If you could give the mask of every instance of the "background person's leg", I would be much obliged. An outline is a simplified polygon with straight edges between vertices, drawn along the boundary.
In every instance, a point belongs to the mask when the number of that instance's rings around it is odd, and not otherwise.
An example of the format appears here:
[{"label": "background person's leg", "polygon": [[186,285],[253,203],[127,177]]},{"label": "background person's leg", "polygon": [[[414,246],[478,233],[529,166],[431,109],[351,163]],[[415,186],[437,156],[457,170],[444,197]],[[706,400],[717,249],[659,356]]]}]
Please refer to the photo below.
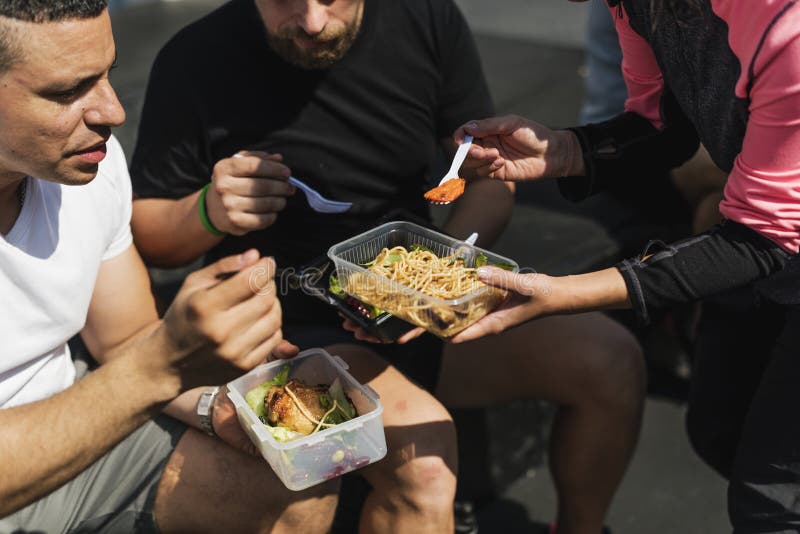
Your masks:
[{"label": "background person's leg", "polygon": [[764,348],[771,346],[780,332],[784,313],[779,307],[756,307],[753,301],[752,287],[742,291],[706,301],[702,306],[702,315],[697,328],[686,422],[688,437],[693,448],[703,460],[725,478],[729,478],[748,410],[771,356]]},{"label": "background person's leg", "polygon": [[772,350],[772,359],[764,374],[747,415],[729,486],[729,513],[735,534],[768,533],[795,533],[800,531],[800,419],[798,412],[800,401],[800,309],[790,309],[787,313],[783,329],[773,347],[764,346],[763,350]]},{"label": "background person's leg", "polygon": [[384,410],[383,418],[388,448],[387,458],[358,472],[374,487],[364,503],[359,530],[368,533],[411,532],[415,534],[432,533],[448,533],[453,531],[453,505],[456,484],[457,456],[454,425],[445,408],[431,395],[410,381],[398,371],[369,350],[355,345],[337,345],[326,348],[330,353],[340,355],[350,366],[350,371],[357,380],[368,384],[380,394]]},{"label": "background person's leg", "polygon": [[446,406],[464,408],[504,403],[517,399],[543,399],[556,402],[558,409],[552,430],[550,449],[550,466],[559,496],[559,533],[595,533],[600,531],[612,497],[630,460],[639,432],[645,389],[644,365],[639,347],[630,333],[615,322],[600,314],[584,314],[572,316],[542,318],[496,336],[489,336],[473,342],[446,346],[437,395]]}]

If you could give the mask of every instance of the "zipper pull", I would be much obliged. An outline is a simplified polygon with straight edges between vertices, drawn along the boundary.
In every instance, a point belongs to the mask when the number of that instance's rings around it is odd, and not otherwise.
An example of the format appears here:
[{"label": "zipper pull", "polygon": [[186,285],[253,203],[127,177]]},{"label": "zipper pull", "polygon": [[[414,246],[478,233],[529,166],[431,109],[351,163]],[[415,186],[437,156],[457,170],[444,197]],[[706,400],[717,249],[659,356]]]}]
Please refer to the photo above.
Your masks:
[{"label": "zipper pull", "polygon": [[623,12],[623,8],[621,0],[617,5],[617,17],[620,19],[622,19],[624,14]]}]

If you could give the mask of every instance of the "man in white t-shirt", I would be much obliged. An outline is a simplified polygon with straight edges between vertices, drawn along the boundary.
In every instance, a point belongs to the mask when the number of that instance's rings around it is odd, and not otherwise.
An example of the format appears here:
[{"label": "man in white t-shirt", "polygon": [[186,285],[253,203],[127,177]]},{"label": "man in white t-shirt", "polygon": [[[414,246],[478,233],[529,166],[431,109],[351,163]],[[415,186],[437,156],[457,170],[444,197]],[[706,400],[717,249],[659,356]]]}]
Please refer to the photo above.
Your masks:
[{"label": "man in white t-shirt", "polygon": [[[224,395],[217,395],[204,434],[196,410],[204,385],[223,383],[271,357],[292,357],[298,349],[282,339],[280,307],[273,282],[274,262],[253,251],[224,259],[189,276],[163,320],[158,321],[145,269],[131,241],[131,193],[124,155],[110,131],[126,117],[107,78],[116,54],[105,0],[15,0],[0,3],[0,429],[0,531],[186,532],[328,531],[336,501],[336,483],[323,484],[302,492],[289,492],[253,451]],[[412,506],[415,494],[428,500],[416,508],[429,513],[429,526],[452,522],[454,439],[452,424],[444,408],[393,370],[376,363],[368,353],[353,353],[346,357],[356,375],[371,374],[369,383],[384,395],[388,441],[398,447],[398,459],[381,462],[365,470]],[[389,524],[401,530],[405,518],[377,501],[366,503],[361,525],[365,530],[388,531]],[[101,366],[83,378],[78,377],[66,342],[79,332]],[[431,428],[436,441],[414,441],[415,426]]]}]

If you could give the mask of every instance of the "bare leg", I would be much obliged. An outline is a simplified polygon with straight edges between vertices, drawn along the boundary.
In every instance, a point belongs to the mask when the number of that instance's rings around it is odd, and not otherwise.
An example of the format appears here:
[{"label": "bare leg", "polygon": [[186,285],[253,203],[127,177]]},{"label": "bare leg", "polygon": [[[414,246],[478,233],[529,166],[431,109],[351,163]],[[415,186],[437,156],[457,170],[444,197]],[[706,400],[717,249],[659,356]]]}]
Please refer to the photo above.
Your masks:
[{"label": "bare leg", "polygon": [[337,500],[338,483],[334,482],[318,485],[301,492],[290,491],[283,485],[263,459],[241,453],[218,439],[209,437],[190,428],[182,437],[169,460],[159,486],[155,507],[156,520],[162,532],[218,533],[222,532],[323,533],[330,529]]},{"label": "bare leg", "polygon": [[365,502],[359,530],[364,533],[450,533],[454,530],[453,509],[456,483],[457,453],[454,425],[445,408],[432,396],[412,383],[398,371],[366,349],[352,345],[338,345],[327,348],[331,353],[340,355],[350,366],[350,371],[359,381],[367,383],[380,394],[384,409],[383,418],[386,434],[388,451],[387,458],[360,471],[374,488]]},{"label": "bare leg", "polygon": [[632,335],[615,322],[598,313],[540,319],[501,334],[465,344],[446,346],[437,397],[448,407],[476,407],[508,402],[517,399],[534,398],[550,400],[558,405],[550,446],[550,465],[559,498],[558,534],[596,534],[600,532],[612,498],[630,460],[639,433],[645,390],[645,370],[640,350]]}]

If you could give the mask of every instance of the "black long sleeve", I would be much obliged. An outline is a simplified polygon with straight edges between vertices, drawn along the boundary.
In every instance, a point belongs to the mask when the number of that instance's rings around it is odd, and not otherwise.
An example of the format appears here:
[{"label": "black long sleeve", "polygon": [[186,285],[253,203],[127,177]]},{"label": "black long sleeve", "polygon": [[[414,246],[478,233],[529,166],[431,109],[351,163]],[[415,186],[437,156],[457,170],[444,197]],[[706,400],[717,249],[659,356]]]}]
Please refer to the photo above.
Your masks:
[{"label": "black long sleeve", "polygon": [[646,324],[650,317],[650,310],[670,307],[674,305],[698,300],[728,291],[767,277],[783,269],[790,255],[773,242],[745,226],[731,221],[727,221],[703,234],[669,245],[659,242],[651,242],[638,257],[622,261],[617,266],[625,281],[635,315],[641,324]]},{"label": "black long sleeve", "polygon": [[693,126],[680,109],[671,93],[666,88],[660,111],[666,126],[660,130],[656,128],[645,118],[629,111],[607,121],[569,129],[577,135],[581,146],[586,174],[582,176],[572,176],[559,179],[559,187],[563,196],[576,202],[603,190],[618,191],[646,181],[654,176],[663,174],[691,158],[699,147],[699,138]]}]

